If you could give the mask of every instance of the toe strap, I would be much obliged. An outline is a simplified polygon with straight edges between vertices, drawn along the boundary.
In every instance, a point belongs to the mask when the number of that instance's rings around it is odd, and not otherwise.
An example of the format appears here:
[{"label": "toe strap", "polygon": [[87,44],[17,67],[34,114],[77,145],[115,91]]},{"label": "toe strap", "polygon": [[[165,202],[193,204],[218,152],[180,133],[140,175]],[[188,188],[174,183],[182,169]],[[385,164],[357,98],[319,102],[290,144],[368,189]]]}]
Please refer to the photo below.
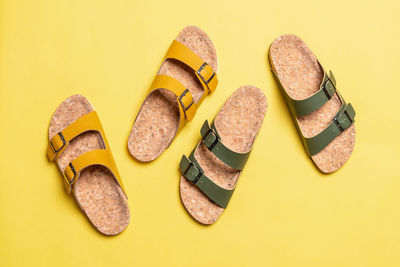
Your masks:
[{"label": "toe strap", "polygon": [[208,63],[204,61],[201,57],[196,54],[190,49],[183,44],[174,39],[166,55],[164,60],[171,59],[177,60],[183,63],[192,69],[205,91],[204,97],[216,89],[218,82],[216,73]]},{"label": "toe strap", "polygon": [[97,131],[101,136],[104,141],[105,137],[105,134],[98,116],[96,111],[92,111],[82,116],[69,125],[53,137],[49,142],[47,152],[48,160],[53,161],[59,157],[62,153],[69,145],[70,141],[79,135],[86,132],[91,131]]},{"label": "toe strap", "polygon": [[251,153],[251,149],[244,153],[240,153],[232,150],[223,144],[213,121],[211,127],[206,119],[200,131],[202,137],[202,141],[207,148],[220,160],[232,168],[238,170],[243,170],[244,167]]}]

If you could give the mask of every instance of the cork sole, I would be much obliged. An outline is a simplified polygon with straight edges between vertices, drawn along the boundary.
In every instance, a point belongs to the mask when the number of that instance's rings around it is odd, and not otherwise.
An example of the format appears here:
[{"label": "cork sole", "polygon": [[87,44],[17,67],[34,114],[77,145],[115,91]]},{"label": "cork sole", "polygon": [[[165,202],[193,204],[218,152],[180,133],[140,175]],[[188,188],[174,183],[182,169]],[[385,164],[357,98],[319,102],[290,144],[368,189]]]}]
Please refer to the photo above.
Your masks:
[{"label": "cork sole", "polygon": [[[170,144],[174,138],[179,127],[180,117],[178,103],[174,94],[166,89],[161,89],[150,93],[144,102],[137,116],[128,139],[128,149],[131,155],[138,160],[144,162],[148,162],[157,158]],[[181,31],[176,40],[185,45],[198,55],[217,72],[217,60],[215,48],[206,33],[194,26],[188,26]],[[193,97],[197,104],[204,91],[202,86],[191,69],[184,64],[175,60],[166,60],[162,65],[158,73],[172,77],[179,81],[188,88]]]},{"label": "cork sole", "polygon": [[[130,213],[125,195],[115,180],[111,172],[106,168],[102,166],[91,166],[81,171],[79,178],[74,182],[73,191],[76,200],[79,206],[86,215],[97,230],[106,235],[114,235],[120,233],[128,226],[130,219]],[[89,101],[84,97],[80,95],[75,95],[70,97],[60,104],[54,113],[49,126],[49,140],[81,116],[94,110]],[[73,139],[58,159],[58,165],[62,171],[72,160],[89,151],[97,149],[103,149],[104,145],[101,137],[98,132],[91,131],[82,134]]]},{"label": "cork sole", "polygon": [[[269,52],[270,61],[287,93],[292,98],[298,100],[307,98],[319,90],[324,74],[320,66],[316,57],[304,42],[298,37],[294,35],[288,34],[279,37],[271,44]],[[353,124],[321,151],[311,157],[316,166],[324,173],[330,173],[335,171],[341,167],[347,161],[353,150],[356,136],[355,126]],[[316,135],[326,128],[332,121],[333,117],[338,113],[342,103],[336,93],[331,99],[320,108],[312,113],[305,116],[301,116],[297,118],[298,123],[303,136],[308,138]]]},{"label": "cork sole", "polygon": [[[236,90],[231,97],[227,100],[218,113],[215,119],[215,125],[223,143],[230,149],[234,151],[244,153],[250,150],[262,124],[267,108],[267,101],[265,95],[260,89],[250,86],[245,86]],[[203,224],[212,224],[220,217],[224,209],[216,205],[195,186],[181,175],[180,184],[180,192],[182,203],[191,216],[199,222]],[[226,165],[221,161],[201,143],[196,150],[194,155],[207,176],[218,185],[226,189],[231,189],[235,188],[238,178],[241,172]]]}]

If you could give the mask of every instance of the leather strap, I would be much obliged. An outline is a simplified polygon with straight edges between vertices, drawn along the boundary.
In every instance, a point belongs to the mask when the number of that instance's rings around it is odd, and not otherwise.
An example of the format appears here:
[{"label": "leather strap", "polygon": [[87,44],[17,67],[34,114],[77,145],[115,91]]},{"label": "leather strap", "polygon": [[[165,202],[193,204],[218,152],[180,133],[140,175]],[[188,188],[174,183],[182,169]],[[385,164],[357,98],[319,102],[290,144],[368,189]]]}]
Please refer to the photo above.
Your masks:
[{"label": "leather strap", "polygon": [[347,104],[343,102],[342,106],[329,125],[321,132],[315,136],[310,138],[304,138],[307,151],[308,151],[309,155],[314,155],[318,153],[322,150],[331,142],[345,130],[351,126],[354,123],[355,111],[350,103]]},{"label": "leather strap", "polygon": [[109,150],[105,149],[100,149],[96,150],[92,150],[86,153],[81,155],[70,162],[65,169],[63,173],[64,177],[64,185],[69,194],[72,190],[72,186],[79,177],[81,171],[87,167],[95,165],[100,165],[108,168],[113,175],[116,181],[123,191],[125,195],[125,192],[119,174],[114,161],[112,155]]},{"label": "leather strap", "polygon": [[99,132],[104,141],[105,134],[98,116],[96,110],[86,114],[75,120],[75,121],[65,128],[51,139],[47,151],[47,155],[50,161],[57,159],[68,146],[70,141],[74,138],[83,133],[89,131],[95,131]]},{"label": "leather strap", "polygon": [[225,189],[221,187],[216,184],[204,174],[204,171],[196,160],[194,156],[194,152],[197,147],[192,151],[188,159],[184,154],[182,157],[180,164],[180,168],[181,172],[184,177],[198,188],[212,201],[217,205],[223,208],[226,208],[230,200],[234,190]]},{"label": "leather strap", "polygon": [[214,121],[210,128],[210,126],[207,120],[206,120],[203,125],[200,132],[202,137],[202,141],[204,144],[216,157],[227,165],[237,170],[242,170],[246,163],[250,154],[251,150],[246,153],[239,153],[231,150],[222,143],[219,135],[215,126]]},{"label": "leather strap", "polygon": [[336,84],[335,79],[331,71],[329,77],[324,70],[324,77],[319,89],[316,93],[305,99],[301,100],[297,100],[290,98],[292,102],[293,107],[298,117],[299,116],[305,116],[318,109],[322,106],[328,101],[332,98],[336,91]]},{"label": "leather strap", "polygon": [[191,121],[195,115],[197,109],[197,105],[194,101],[193,97],[188,89],[181,83],[177,80],[169,76],[163,75],[157,75],[154,80],[149,92],[160,89],[166,89],[174,93],[176,97],[179,104],[179,108],[181,116],[181,118],[185,118],[189,121]]},{"label": "leather strap", "polygon": [[202,85],[204,89],[204,96],[211,92],[215,90],[218,83],[216,72],[209,65],[190,49],[181,43],[176,40],[174,40],[171,45],[164,59],[164,61],[168,59],[174,59],[179,61],[191,68]]}]

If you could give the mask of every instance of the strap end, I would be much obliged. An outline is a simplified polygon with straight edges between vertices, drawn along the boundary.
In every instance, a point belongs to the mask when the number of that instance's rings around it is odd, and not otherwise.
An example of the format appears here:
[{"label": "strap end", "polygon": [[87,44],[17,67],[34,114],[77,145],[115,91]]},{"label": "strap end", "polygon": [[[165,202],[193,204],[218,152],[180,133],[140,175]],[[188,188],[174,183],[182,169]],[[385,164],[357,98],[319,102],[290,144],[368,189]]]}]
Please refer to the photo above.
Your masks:
[{"label": "strap end", "polygon": [[181,171],[181,172],[183,176],[189,167],[191,162],[190,161],[185,155],[182,155],[181,161],[180,162],[179,167]]},{"label": "strap end", "polygon": [[334,76],[332,71],[330,69],[329,73],[329,77],[330,79],[333,83],[336,88],[336,80]]},{"label": "strap end", "polygon": [[56,155],[54,151],[53,150],[50,145],[49,145],[47,149],[47,156],[48,160],[52,162],[53,161],[54,161]]}]

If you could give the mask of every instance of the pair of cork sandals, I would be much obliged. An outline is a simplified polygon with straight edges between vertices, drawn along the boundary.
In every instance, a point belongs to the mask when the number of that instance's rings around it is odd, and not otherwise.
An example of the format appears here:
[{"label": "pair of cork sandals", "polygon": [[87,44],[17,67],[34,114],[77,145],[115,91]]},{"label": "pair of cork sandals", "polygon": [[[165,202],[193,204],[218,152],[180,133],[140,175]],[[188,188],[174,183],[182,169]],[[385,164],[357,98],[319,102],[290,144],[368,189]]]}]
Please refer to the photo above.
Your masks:
[{"label": "pair of cork sandals", "polygon": [[[49,159],[56,162],[64,177],[64,185],[69,194],[73,192],[78,204],[94,226],[103,234],[114,235],[123,231],[129,224],[130,214],[125,191],[107,140],[96,111],[87,99],[80,95],[74,95],[65,100],[54,112],[49,128],[49,143],[47,154]],[[243,86],[235,91],[224,104],[211,124],[206,120],[201,129],[201,140],[188,157],[183,156],[179,165],[181,171],[180,192],[183,204],[192,217],[204,224],[212,224],[219,218],[229,201],[237,183],[238,178],[246,163],[267,109],[267,101],[263,92],[254,86]],[[275,40],[269,48],[269,58],[272,71],[283,94],[305,147],[315,164],[322,172],[329,173],[341,167],[351,154],[355,142],[354,111],[351,104],[347,104],[336,90],[336,83],[332,73],[328,75],[321,66],[315,56],[301,39],[293,35],[283,35]],[[197,27],[190,26],[183,29],[171,46],[150,89],[137,116],[128,139],[128,148],[133,157],[142,162],[148,162],[154,160],[169,146],[179,130],[194,117],[197,108],[207,95],[217,88],[217,61],[215,49],[209,37]]]}]

